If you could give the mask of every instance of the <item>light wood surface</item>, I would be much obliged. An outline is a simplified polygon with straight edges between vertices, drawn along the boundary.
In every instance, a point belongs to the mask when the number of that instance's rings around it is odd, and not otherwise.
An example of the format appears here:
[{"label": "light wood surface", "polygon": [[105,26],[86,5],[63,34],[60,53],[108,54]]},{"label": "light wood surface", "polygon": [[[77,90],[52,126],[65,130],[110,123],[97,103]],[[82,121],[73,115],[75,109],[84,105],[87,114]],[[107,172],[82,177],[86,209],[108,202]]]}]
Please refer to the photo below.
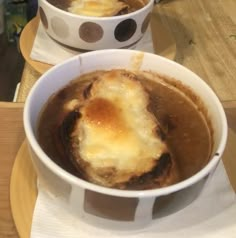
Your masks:
[{"label": "light wood surface", "polygon": [[158,12],[162,22],[169,29],[176,41],[177,49],[176,61],[182,64],[198,74],[201,77],[212,87],[222,101],[229,101],[236,100],[236,82],[235,77],[236,73],[236,69],[235,65],[236,61],[236,0],[167,0],[158,5]]},{"label": "light wood surface", "polygon": [[13,222],[9,200],[10,196],[9,192],[10,186],[10,182],[11,170],[18,150],[25,136],[24,135],[22,120],[23,104],[19,103],[8,103],[0,102],[0,237],[16,237],[17,233]]},{"label": "light wood surface", "polygon": [[[26,142],[24,142],[16,156],[15,162],[13,168],[11,180],[10,191],[11,204],[12,212],[15,224],[20,237],[29,237],[31,229],[34,206],[36,201],[37,195],[37,185],[36,187],[37,178],[31,161]],[[235,191],[236,191],[236,181],[235,176],[236,160],[234,159],[234,155],[236,151],[236,131],[230,128],[229,127],[229,132],[228,141],[223,157],[223,161],[230,179],[230,181]],[[234,117],[230,117],[230,120],[236,120],[236,114],[234,114]]]},{"label": "light wood surface", "polygon": [[[224,105],[228,119],[231,128],[229,132],[230,139],[227,145],[226,156],[223,157],[226,169],[235,188],[236,188],[236,174],[235,145],[234,145],[236,138],[234,133],[236,129],[236,82],[235,78],[236,66],[236,0],[165,0],[158,4],[155,11],[162,24],[166,26],[176,41],[177,52],[175,60],[192,70],[205,80],[215,91]],[[0,237],[18,237],[12,218],[9,205],[9,180],[14,159],[21,143],[23,140],[23,134],[19,137],[17,131],[23,131],[21,122],[18,123],[22,118],[16,114],[21,115],[19,104],[10,107],[10,110],[11,120],[4,120],[2,115],[7,115],[4,108],[10,106],[1,104],[0,107],[0,134],[0,150],[1,154],[0,179]],[[34,71],[27,63],[22,78],[22,87],[20,90],[19,101],[24,101],[27,96],[28,90],[40,75]],[[8,129],[7,124],[10,122],[12,126]],[[27,90],[23,90],[26,84]]]}]

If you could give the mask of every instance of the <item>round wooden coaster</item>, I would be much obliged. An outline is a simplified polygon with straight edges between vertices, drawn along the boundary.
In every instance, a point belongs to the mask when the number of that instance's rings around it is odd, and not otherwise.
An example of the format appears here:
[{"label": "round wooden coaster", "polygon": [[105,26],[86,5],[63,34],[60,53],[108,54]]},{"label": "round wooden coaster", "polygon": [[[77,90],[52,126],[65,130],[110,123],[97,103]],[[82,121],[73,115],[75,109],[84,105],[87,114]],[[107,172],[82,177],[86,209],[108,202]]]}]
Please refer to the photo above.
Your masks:
[{"label": "round wooden coaster", "polygon": [[[20,148],[15,160],[14,166],[12,172],[10,188],[10,199],[13,217],[15,222],[16,227],[21,238],[26,238],[30,237],[30,233],[31,229],[33,213],[36,200],[37,196],[37,177],[32,164],[28,150],[26,142],[24,142]],[[231,129],[229,129],[228,141],[225,152],[223,157],[223,161],[227,172],[230,178],[232,185],[235,184],[235,175],[234,171],[235,165],[235,161],[233,161],[234,156],[234,152],[236,145],[236,136],[235,132]]]},{"label": "round wooden coaster", "polygon": [[35,70],[41,74],[42,74],[52,67],[53,65],[48,64],[37,61],[31,59],[30,56],[34,41],[35,37],[36,36],[39,22],[39,18],[38,16],[34,18],[24,27],[24,28],[21,34],[19,43],[21,52],[24,58],[28,64],[32,66]]},{"label": "round wooden coaster", "polygon": [[10,190],[10,199],[13,218],[18,232],[21,238],[26,238],[30,237],[31,226],[32,222],[32,218],[35,204],[37,196],[37,177],[34,169],[28,152],[27,144],[25,141],[21,146],[17,154],[14,164],[11,177]]},{"label": "round wooden coaster", "polygon": [[[159,16],[156,8],[154,8],[151,20],[151,27],[154,53],[160,55],[169,59],[174,60],[176,53],[176,44],[174,39],[171,34],[168,30],[162,23]],[[37,31],[39,22],[39,18],[38,16],[34,18],[26,25],[21,34],[20,41],[20,48],[23,56],[28,63],[38,72],[42,74],[52,67],[53,65],[48,64],[37,61],[31,59],[30,56],[34,41]]]}]

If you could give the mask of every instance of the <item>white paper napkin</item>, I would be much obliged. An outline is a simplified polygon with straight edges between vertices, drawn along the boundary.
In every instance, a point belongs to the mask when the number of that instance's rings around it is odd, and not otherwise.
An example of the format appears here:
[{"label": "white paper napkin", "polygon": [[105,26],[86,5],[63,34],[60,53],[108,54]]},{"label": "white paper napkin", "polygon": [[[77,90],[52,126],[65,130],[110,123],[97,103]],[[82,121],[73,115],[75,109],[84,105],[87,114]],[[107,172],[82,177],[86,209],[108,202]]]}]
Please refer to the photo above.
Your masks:
[{"label": "white paper napkin", "polygon": [[[40,21],[35,39],[33,45],[31,52],[30,57],[33,60],[38,61],[49,64],[55,65],[73,56],[81,53],[82,52],[72,50],[61,45],[57,43],[52,39],[48,36],[43,27],[41,21]],[[152,40],[151,30],[149,26],[146,32],[142,39],[134,46],[131,48],[134,49],[141,50],[147,52],[153,53],[154,51]]]},{"label": "white paper napkin", "polygon": [[208,183],[199,197],[191,204],[180,211],[169,216],[154,220],[151,225],[144,229],[136,231],[117,231],[99,228],[88,224],[78,218],[67,212],[65,205],[57,198],[53,198],[46,193],[42,188],[39,191],[34,213],[31,234],[31,238],[47,238],[51,237],[64,238],[89,238],[93,237],[108,238],[128,237],[129,238],[159,237],[164,238],[178,238],[183,237],[200,238],[221,238],[223,237],[232,238],[236,237],[236,199],[235,194],[230,184],[224,168],[221,162],[213,175],[209,178]]}]

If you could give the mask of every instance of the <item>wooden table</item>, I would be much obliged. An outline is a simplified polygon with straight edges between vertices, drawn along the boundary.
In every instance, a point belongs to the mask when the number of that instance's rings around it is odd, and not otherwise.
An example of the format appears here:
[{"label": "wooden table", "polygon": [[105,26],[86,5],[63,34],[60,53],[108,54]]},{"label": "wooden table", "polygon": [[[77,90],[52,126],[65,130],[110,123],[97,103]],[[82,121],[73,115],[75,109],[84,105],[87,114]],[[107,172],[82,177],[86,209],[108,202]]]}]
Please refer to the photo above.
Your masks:
[{"label": "wooden table", "polygon": [[[156,6],[156,11],[160,20],[169,30],[175,39],[177,46],[177,54],[175,60],[195,72],[207,82],[214,90],[222,102],[225,108],[231,130],[230,131],[231,136],[227,146],[226,152],[230,159],[224,162],[225,166],[235,190],[236,190],[236,177],[234,172],[236,169],[236,163],[233,156],[234,144],[236,140],[234,133],[236,129],[236,40],[236,0],[163,0]],[[1,158],[0,169],[0,237],[18,237],[11,215],[9,203],[9,182],[12,165],[14,161],[14,157],[17,151],[12,151],[12,159]],[[17,101],[23,103],[31,87],[41,74],[36,72],[26,63],[22,77],[22,81]]]}]

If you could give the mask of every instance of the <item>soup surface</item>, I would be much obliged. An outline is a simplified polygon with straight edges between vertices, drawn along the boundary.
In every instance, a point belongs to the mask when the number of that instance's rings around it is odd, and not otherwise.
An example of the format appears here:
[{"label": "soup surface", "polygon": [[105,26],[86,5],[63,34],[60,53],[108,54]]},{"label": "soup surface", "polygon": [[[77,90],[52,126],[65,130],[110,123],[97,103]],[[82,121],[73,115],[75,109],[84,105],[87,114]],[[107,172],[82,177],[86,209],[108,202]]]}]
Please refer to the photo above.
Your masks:
[{"label": "soup surface", "polygon": [[[212,131],[210,123],[207,117],[207,112],[199,98],[189,89],[175,79],[171,79],[149,72],[141,72],[135,73],[137,78],[148,93],[150,101],[149,106],[150,111],[153,113],[161,125],[164,139],[176,162],[179,176],[177,181],[185,179],[193,175],[206,165],[210,158],[212,147]],[[82,99],[89,85],[97,79],[98,75],[103,74],[105,71],[98,71],[83,75],[73,80],[65,87],[52,96],[44,108],[41,115],[38,126],[38,139],[41,146],[48,156],[55,162],[69,172],[79,177],[83,177],[72,161],[65,152],[63,146],[58,138],[58,129],[65,117],[65,110],[61,110],[70,102]],[[132,188],[131,184],[125,188],[129,189],[141,189],[158,187],[159,185],[152,184],[150,180],[151,186],[141,186]]]},{"label": "soup surface", "polygon": [[100,1],[88,0],[47,0],[49,3],[62,10],[70,12],[75,14],[89,16],[96,16],[100,17],[107,16],[113,16],[127,14],[135,11],[140,9],[146,5],[148,1],[149,0],[104,0]]}]

